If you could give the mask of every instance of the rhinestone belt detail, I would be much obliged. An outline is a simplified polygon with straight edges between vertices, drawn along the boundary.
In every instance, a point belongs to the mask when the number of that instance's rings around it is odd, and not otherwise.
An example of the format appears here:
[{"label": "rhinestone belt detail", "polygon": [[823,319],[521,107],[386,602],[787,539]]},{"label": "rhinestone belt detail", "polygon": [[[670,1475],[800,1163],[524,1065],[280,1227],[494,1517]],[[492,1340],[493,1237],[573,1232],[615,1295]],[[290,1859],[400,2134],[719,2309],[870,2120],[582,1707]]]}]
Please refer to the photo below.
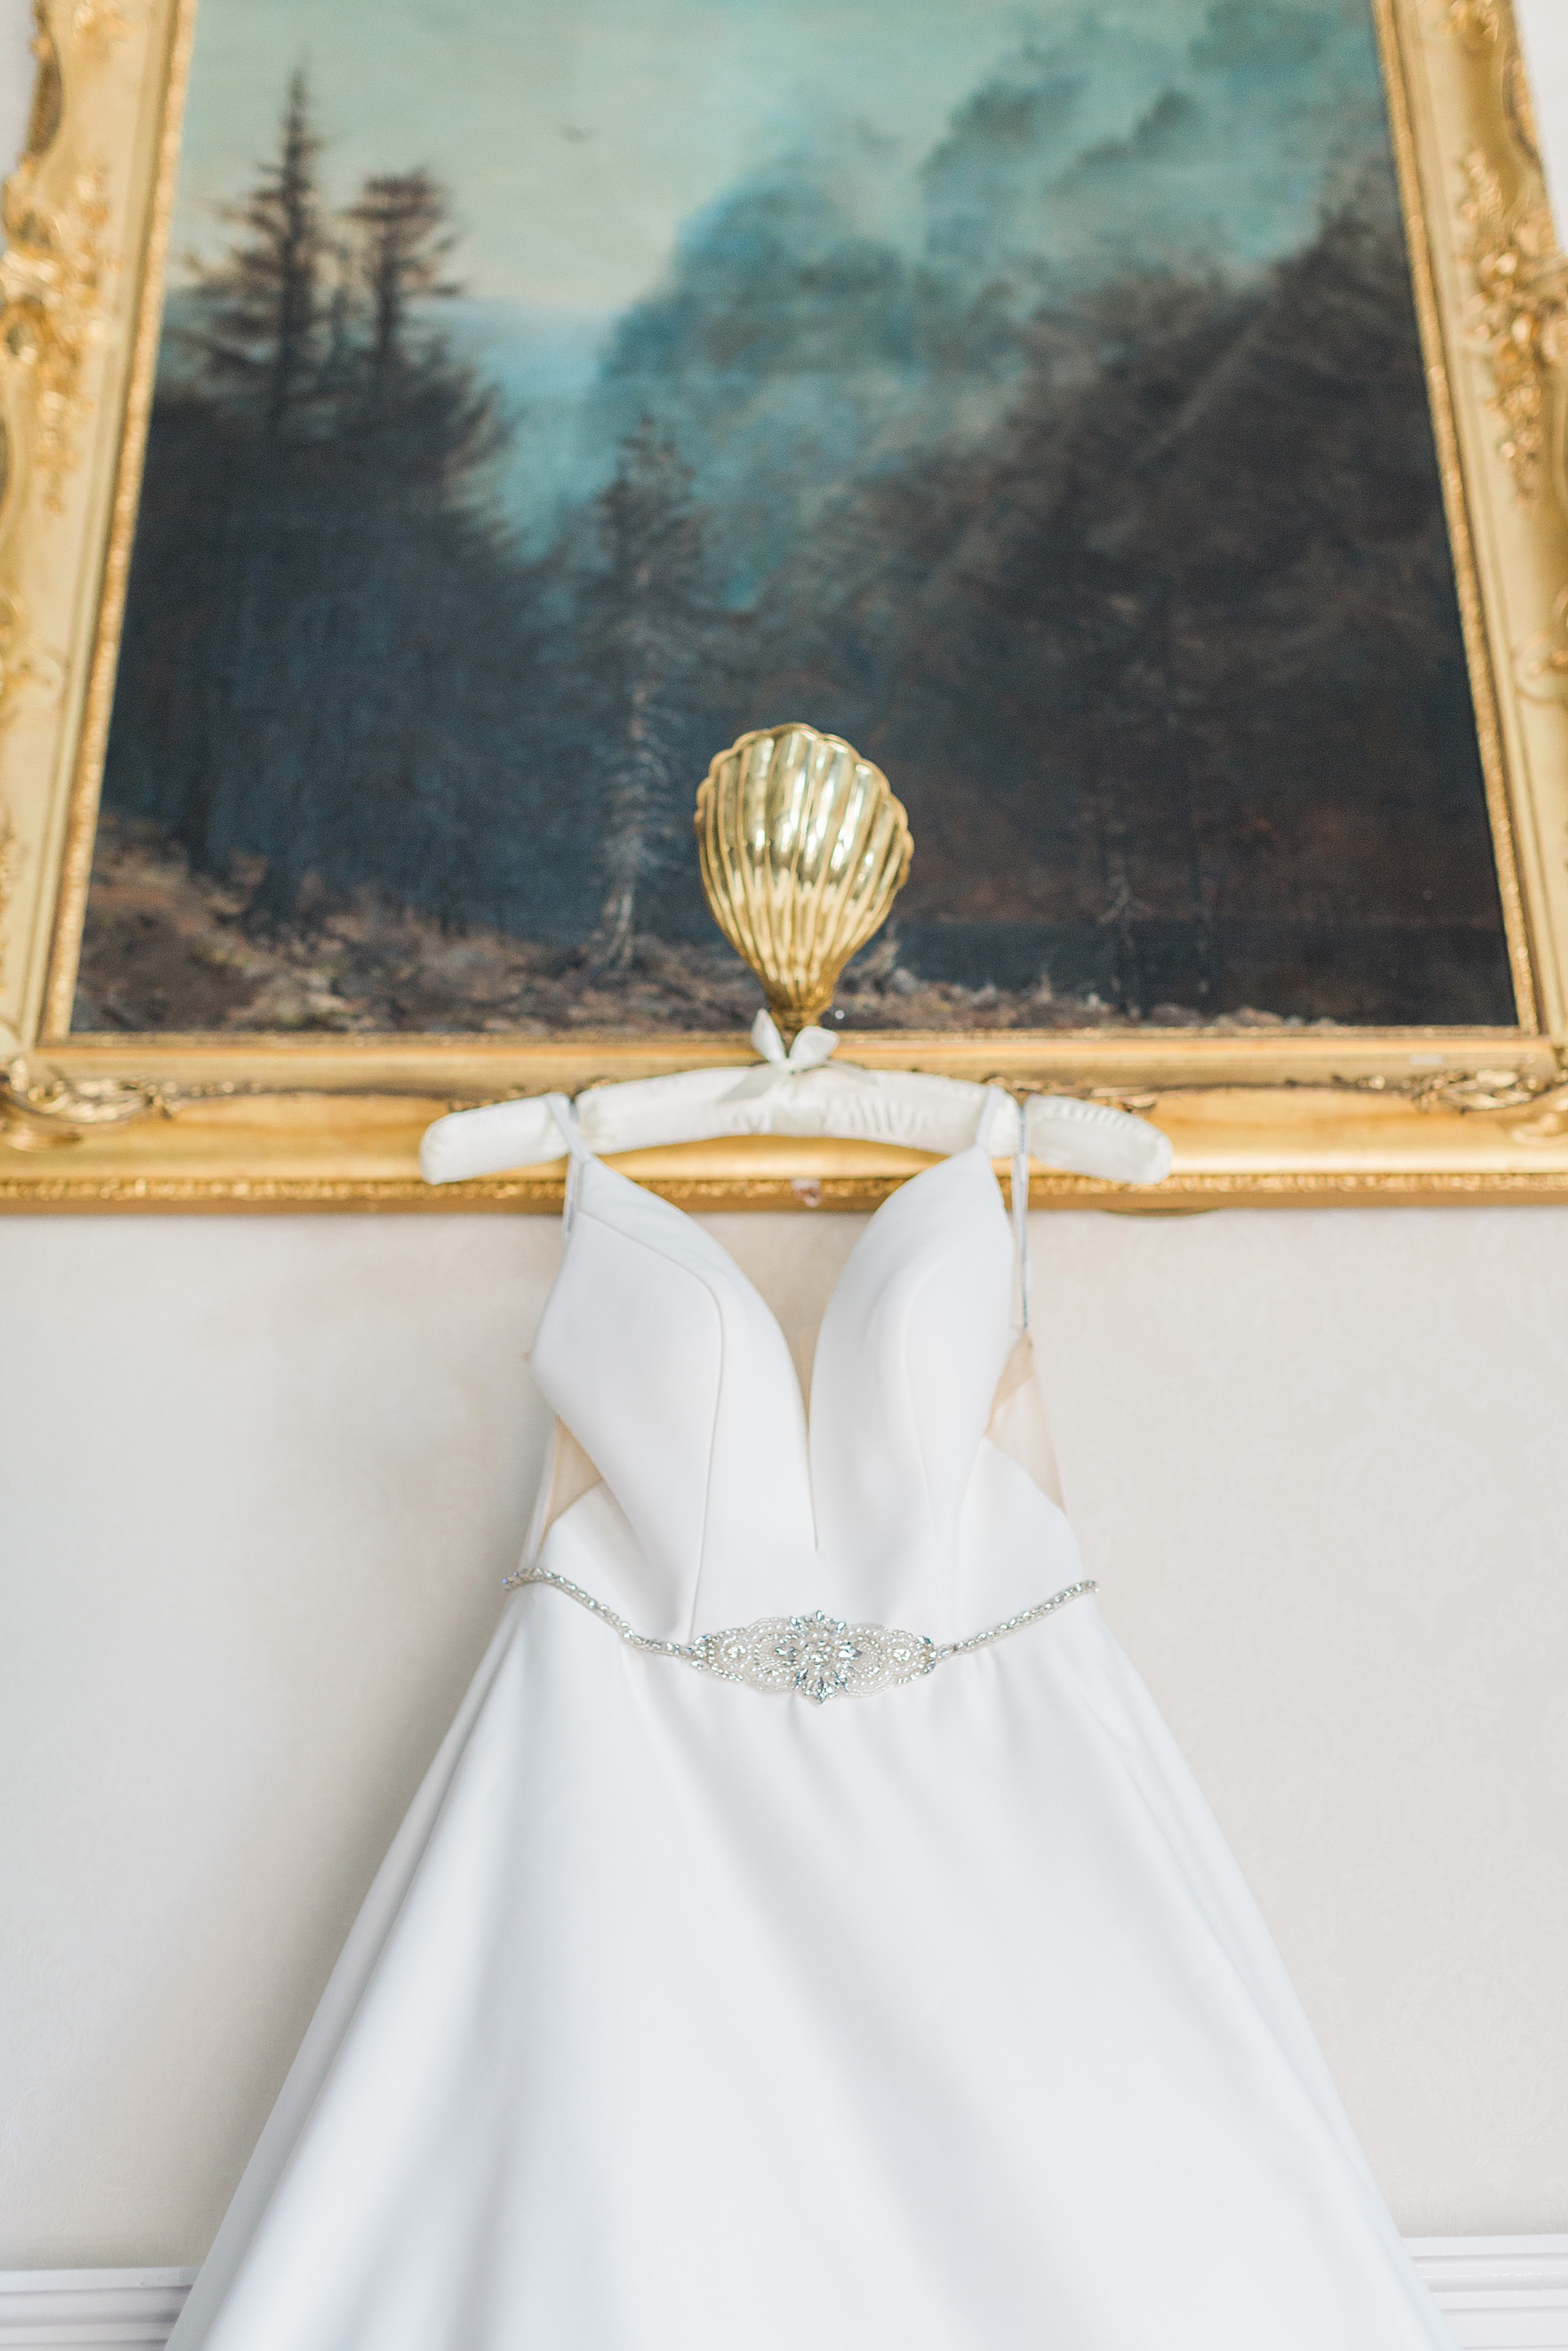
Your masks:
[{"label": "rhinestone belt detail", "polygon": [[1081,1580],[1008,1619],[951,1644],[938,1645],[925,1635],[873,1624],[852,1624],[829,1616],[824,1611],[769,1618],[700,1636],[688,1645],[642,1635],[607,1604],[559,1573],[534,1565],[505,1579],[504,1590],[538,1583],[559,1591],[610,1625],[628,1646],[642,1653],[678,1661],[696,1671],[769,1695],[802,1696],[821,1704],[841,1697],[862,1698],[926,1677],[940,1665],[1019,1632],[1098,1589],[1094,1580]]}]

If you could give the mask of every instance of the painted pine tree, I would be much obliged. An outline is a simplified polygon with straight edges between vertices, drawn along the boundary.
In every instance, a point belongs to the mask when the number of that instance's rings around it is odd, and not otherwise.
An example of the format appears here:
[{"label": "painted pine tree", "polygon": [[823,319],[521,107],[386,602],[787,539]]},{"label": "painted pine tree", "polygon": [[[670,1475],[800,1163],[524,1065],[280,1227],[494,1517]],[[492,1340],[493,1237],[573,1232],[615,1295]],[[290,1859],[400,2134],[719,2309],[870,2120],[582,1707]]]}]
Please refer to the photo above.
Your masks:
[{"label": "painted pine tree", "polygon": [[704,601],[704,532],[691,496],[692,476],[668,432],[644,418],[622,444],[615,476],[597,503],[603,569],[592,594],[589,639],[611,703],[611,727],[602,806],[604,897],[590,957],[601,969],[623,968],[632,957],[641,896],[689,838],[689,817],[698,779],[681,767],[683,700],[712,628]]}]

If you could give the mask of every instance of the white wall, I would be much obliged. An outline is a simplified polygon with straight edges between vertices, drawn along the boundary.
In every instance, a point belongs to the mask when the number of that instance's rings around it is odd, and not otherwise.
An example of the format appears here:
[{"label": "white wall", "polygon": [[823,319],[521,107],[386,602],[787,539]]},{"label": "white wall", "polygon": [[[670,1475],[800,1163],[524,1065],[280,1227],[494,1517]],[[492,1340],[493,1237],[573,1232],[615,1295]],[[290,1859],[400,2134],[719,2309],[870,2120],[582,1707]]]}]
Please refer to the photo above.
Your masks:
[{"label": "white wall", "polygon": [[[370,1875],[486,1637],[518,1542],[543,1427],[522,1354],[558,1251],[554,1227],[525,1218],[16,1220],[0,1238],[0,2265],[152,2264],[199,2259]],[[1568,1212],[1519,1209],[1037,1218],[1038,1295],[1071,1506],[1112,1619],[1176,1727],[1282,1944],[1403,2229],[1424,2233],[1568,2229]],[[713,1219],[789,1322],[811,1320],[857,1230],[856,1219]],[[1542,109],[1568,165],[1568,8],[1537,0],[1530,23],[1562,60]],[[0,0],[0,27],[18,55],[23,0]]]},{"label": "white wall", "polygon": [[1538,126],[1544,165],[1556,217],[1561,224],[1568,215],[1568,6],[1563,0],[1515,0],[1515,9],[1536,95]]}]

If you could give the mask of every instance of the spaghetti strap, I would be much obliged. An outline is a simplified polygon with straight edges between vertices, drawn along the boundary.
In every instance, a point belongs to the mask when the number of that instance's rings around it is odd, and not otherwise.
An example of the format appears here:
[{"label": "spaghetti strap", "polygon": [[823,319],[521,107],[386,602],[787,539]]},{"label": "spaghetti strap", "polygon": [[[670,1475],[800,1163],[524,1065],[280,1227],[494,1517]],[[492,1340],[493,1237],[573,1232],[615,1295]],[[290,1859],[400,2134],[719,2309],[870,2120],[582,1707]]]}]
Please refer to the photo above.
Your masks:
[{"label": "spaghetti strap", "polygon": [[1011,1183],[1011,1205],[1019,1330],[1028,1334],[1030,1317],[1030,1288],[1029,1240],[1030,1155],[1020,1108],[1019,1141],[1012,1158]]},{"label": "spaghetti strap", "polygon": [[1017,1115],[1017,1138],[1011,1156],[1011,1214],[1015,1262],[1016,1306],[1019,1331],[1027,1333],[1030,1328],[1030,1275],[1028,1222],[1030,1165],[1024,1108],[1004,1087],[988,1085],[971,1149],[985,1150],[991,1141],[990,1127],[997,1102],[1006,1103]]},{"label": "spaghetti strap", "polygon": [[563,1200],[563,1226],[567,1233],[570,1231],[575,1214],[581,1167],[595,1156],[581,1136],[580,1121],[573,1100],[560,1092],[545,1095],[544,1100],[566,1144],[569,1161]]}]

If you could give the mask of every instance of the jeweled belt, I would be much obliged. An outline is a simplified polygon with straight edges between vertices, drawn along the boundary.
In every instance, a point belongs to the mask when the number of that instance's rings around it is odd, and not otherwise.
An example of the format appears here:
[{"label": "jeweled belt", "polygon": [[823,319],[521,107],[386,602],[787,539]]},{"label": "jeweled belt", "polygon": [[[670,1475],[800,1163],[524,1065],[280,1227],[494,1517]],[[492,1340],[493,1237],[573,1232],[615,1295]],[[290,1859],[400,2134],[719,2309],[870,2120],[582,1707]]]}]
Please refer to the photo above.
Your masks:
[{"label": "jeweled belt", "polygon": [[862,1698],[926,1677],[940,1665],[1018,1633],[1098,1588],[1094,1580],[1081,1580],[1008,1619],[955,1642],[938,1645],[927,1636],[878,1625],[852,1624],[830,1617],[824,1611],[769,1618],[700,1636],[687,1645],[641,1634],[607,1604],[560,1574],[532,1565],[505,1579],[505,1590],[538,1583],[560,1591],[612,1628],[628,1646],[645,1655],[660,1656],[765,1694],[805,1697],[820,1704],[839,1697]]}]

